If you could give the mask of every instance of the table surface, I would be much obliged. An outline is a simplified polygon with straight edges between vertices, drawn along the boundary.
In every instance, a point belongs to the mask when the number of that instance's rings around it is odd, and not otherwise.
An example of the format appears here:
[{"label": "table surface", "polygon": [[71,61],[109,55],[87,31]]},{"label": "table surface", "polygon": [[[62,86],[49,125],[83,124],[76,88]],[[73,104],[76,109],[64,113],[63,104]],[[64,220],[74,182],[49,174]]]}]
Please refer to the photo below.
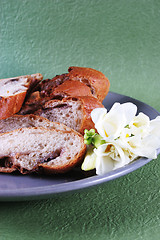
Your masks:
[{"label": "table surface", "polygon": [[[148,104],[160,112],[160,32],[160,0],[135,0],[131,1],[125,0],[94,0],[90,1],[80,0],[41,0],[37,1],[29,0],[0,0],[0,14],[1,18],[0,35],[0,79],[39,72],[43,74],[44,78],[49,78],[67,71],[68,67],[74,65],[94,68],[101,71],[109,78],[111,85],[110,90],[122,94],[135,98]],[[143,167],[127,175],[112,181],[90,188],[68,194],[57,195],[49,199],[18,202],[0,202],[0,240],[21,239],[25,240],[44,239],[69,239],[98,240],[106,239],[113,240],[160,240],[160,156]]]}]

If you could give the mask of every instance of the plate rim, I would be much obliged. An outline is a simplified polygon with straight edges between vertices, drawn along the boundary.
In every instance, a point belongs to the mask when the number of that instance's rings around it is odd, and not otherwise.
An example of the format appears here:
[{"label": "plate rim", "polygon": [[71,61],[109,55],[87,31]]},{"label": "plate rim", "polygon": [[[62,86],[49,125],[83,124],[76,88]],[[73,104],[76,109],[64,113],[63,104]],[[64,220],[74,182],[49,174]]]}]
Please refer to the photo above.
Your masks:
[{"label": "plate rim", "polygon": [[[122,167],[105,174],[101,175],[96,175],[92,176],[82,179],[68,182],[64,183],[55,184],[47,186],[39,186],[28,188],[11,189],[1,190],[0,188],[0,201],[10,201],[38,199],[47,198],[51,197],[56,194],[58,194],[70,192],[82,189],[86,189],[86,188],[101,184],[106,182],[111,181],[128,174],[140,168],[148,163],[153,159],[149,158],[140,158]],[[132,102],[136,102],[146,106],[148,108],[155,112],[155,114],[160,115],[160,113],[155,109],[149,105],[143,102],[128,96],[114,92],[110,91],[109,90],[109,94],[114,95],[121,97],[125,97]],[[157,155],[160,154],[160,149],[157,150]],[[108,95],[107,95],[105,99],[106,99]]]}]

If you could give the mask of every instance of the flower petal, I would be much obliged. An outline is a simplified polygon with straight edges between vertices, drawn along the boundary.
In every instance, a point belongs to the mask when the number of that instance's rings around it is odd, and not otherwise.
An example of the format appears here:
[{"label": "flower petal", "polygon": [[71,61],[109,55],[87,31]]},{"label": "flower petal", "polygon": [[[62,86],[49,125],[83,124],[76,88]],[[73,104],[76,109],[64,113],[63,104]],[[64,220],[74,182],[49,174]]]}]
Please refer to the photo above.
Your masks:
[{"label": "flower petal", "polygon": [[84,160],[81,167],[82,170],[87,171],[94,169],[96,166],[96,157],[97,157],[95,153],[94,152],[92,147],[89,147],[87,150],[87,152],[85,156]]},{"label": "flower petal", "polygon": [[155,135],[160,138],[160,116],[156,117],[153,121],[152,119],[150,123],[151,130],[151,134]]},{"label": "flower petal", "polygon": [[114,164],[113,159],[108,156],[99,156],[98,154],[96,161],[96,173],[97,175],[101,175],[106,173],[112,171],[114,167]]},{"label": "flower petal", "polygon": [[125,103],[123,104],[115,103],[109,112],[102,117],[104,118],[96,122],[95,126],[100,135],[104,138],[110,137],[114,139],[118,137],[125,126],[130,123],[131,119],[132,120],[136,113],[137,109],[136,105],[135,105],[131,103]]},{"label": "flower petal", "polygon": [[97,109],[93,109],[91,113],[91,116],[92,120],[95,124],[102,119],[107,112],[107,109],[105,108],[95,108]]},{"label": "flower petal", "polygon": [[122,150],[120,146],[119,146],[115,143],[111,142],[113,143],[107,143],[100,146],[96,149],[93,151],[95,152],[97,156],[96,161],[96,172],[97,174],[101,174],[106,173],[112,170],[116,169],[125,165],[129,163],[130,161],[129,157],[125,155],[123,150]]}]

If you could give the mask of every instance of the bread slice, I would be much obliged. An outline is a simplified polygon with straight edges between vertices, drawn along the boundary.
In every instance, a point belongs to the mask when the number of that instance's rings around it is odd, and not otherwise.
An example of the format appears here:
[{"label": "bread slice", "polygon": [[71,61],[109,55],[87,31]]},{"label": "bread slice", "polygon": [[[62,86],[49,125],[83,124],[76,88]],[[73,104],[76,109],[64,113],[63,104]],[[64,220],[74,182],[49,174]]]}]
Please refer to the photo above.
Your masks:
[{"label": "bread slice", "polygon": [[23,103],[26,96],[27,92],[29,92],[31,88],[34,89],[35,85],[43,79],[43,76],[40,74],[38,73],[36,74],[21,76],[13,78],[0,79],[0,119],[4,119],[11,116],[19,111]]},{"label": "bread slice", "polygon": [[53,129],[48,129],[40,127],[32,127],[30,128],[23,128],[11,131],[11,132],[0,134],[0,172],[12,172],[18,170],[23,174],[28,173],[34,172],[50,174],[66,172],[72,168],[77,164],[82,161],[86,150],[86,146],[81,135],[74,131],[67,132],[59,130]]},{"label": "bread slice", "polygon": [[36,127],[43,127],[49,129],[55,129],[65,131],[71,131],[71,129],[63,124],[64,123],[52,122],[47,119],[43,117],[37,116],[32,114],[26,115],[18,115],[16,114],[6,119],[1,119],[0,122],[0,133],[10,132],[10,131],[21,128]]},{"label": "bread slice", "polygon": [[45,103],[42,108],[37,111],[34,112],[34,114],[44,117],[54,122],[58,122],[62,123],[71,128],[83,134],[85,129],[89,129],[94,128],[94,123],[92,122],[91,115],[91,111],[96,108],[100,108],[104,107],[101,102],[97,99],[93,97],[92,97],[80,96],[82,97],[78,97],[70,98],[72,97],[64,98],[61,100],[51,100]]}]

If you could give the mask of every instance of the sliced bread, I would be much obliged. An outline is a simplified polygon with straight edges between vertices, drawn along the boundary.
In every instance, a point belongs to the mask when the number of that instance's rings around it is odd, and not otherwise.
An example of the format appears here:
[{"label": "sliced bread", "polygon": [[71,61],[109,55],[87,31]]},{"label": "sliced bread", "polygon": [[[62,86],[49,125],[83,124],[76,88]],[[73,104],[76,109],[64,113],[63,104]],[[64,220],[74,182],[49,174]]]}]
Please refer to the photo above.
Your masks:
[{"label": "sliced bread", "polygon": [[32,114],[24,115],[18,115],[16,114],[6,119],[1,119],[0,122],[0,133],[10,132],[10,131],[21,128],[36,127],[43,127],[49,129],[55,129],[65,131],[71,131],[71,129],[63,124],[63,123],[56,122],[52,122],[47,119],[43,117],[37,116]]},{"label": "sliced bread", "polygon": [[72,130],[70,132],[53,129],[49,129],[38,127],[33,127],[29,128],[23,128],[0,134],[0,172],[12,172],[18,170],[23,174],[34,172],[50,174],[57,173],[61,173],[65,172],[69,170],[82,161],[86,150],[86,145],[84,144],[83,137],[78,133]]},{"label": "sliced bread", "polygon": [[0,79],[0,119],[4,119],[11,116],[19,111],[21,108],[27,93],[28,91],[29,93],[30,89],[34,89],[35,85],[43,79],[43,77],[41,74],[37,73],[37,74],[28,75],[24,76],[21,76],[13,78]]},{"label": "sliced bread", "polygon": [[109,91],[110,83],[107,77],[101,72],[91,68],[77,67],[69,67],[68,73],[57,75],[51,79],[46,79],[40,82],[34,90],[28,97],[25,102],[19,114],[25,114],[32,113],[42,105],[46,102],[50,100],[57,99],[61,100],[64,98],[69,97],[86,96],[93,97],[97,98],[101,103]]},{"label": "sliced bread", "polygon": [[64,98],[61,100],[51,100],[45,103],[42,108],[37,111],[34,112],[34,114],[44,117],[54,122],[58,122],[62,123],[71,128],[83,134],[85,129],[89,129],[94,128],[94,124],[91,118],[91,111],[96,108],[100,108],[104,107],[101,102],[97,99],[93,97],[88,97],[84,96],[82,97],[78,97],[70,98],[72,97]]}]

